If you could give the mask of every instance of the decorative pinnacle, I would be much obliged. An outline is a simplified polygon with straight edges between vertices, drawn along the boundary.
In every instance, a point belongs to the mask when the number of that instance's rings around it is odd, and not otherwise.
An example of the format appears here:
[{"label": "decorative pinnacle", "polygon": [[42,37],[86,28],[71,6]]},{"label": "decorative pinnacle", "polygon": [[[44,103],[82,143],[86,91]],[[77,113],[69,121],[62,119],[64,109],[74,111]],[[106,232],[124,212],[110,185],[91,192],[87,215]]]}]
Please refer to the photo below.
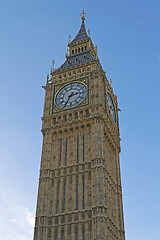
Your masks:
[{"label": "decorative pinnacle", "polygon": [[52,63],[51,72],[55,71],[54,70],[55,61],[53,59]]},{"label": "decorative pinnacle", "polygon": [[85,12],[84,11],[83,9],[82,14],[80,14],[82,21],[84,21],[85,20],[85,16],[87,16]]},{"label": "decorative pinnacle", "polygon": [[69,33],[69,37],[68,44],[70,44],[71,40],[71,35]]},{"label": "decorative pinnacle", "polygon": [[88,35],[90,38],[90,29],[88,29]]},{"label": "decorative pinnacle", "polygon": [[110,82],[110,86],[112,84],[112,80],[110,78],[109,84]]}]

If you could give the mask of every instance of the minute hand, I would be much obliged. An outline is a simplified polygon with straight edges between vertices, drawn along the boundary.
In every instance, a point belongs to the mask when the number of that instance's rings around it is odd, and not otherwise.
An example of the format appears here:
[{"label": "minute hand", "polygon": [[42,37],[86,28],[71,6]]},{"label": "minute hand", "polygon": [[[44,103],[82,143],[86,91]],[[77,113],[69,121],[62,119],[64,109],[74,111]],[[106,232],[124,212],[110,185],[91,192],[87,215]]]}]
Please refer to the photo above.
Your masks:
[{"label": "minute hand", "polygon": [[69,95],[67,100],[63,108],[65,108],[65,106],[66,106],[68,102],[71,97],[70,95]]}]

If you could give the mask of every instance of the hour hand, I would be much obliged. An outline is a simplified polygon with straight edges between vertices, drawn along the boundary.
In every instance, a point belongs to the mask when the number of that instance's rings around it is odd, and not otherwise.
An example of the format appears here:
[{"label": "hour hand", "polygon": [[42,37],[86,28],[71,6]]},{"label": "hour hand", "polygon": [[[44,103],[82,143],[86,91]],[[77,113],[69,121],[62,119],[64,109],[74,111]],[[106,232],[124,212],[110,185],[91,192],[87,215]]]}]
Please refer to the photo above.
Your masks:
[{"label": "hour hand", "polygon": [[70,98],[68,95],[68,98],[64,106],[63,107],[64,109],[67,104]]}]

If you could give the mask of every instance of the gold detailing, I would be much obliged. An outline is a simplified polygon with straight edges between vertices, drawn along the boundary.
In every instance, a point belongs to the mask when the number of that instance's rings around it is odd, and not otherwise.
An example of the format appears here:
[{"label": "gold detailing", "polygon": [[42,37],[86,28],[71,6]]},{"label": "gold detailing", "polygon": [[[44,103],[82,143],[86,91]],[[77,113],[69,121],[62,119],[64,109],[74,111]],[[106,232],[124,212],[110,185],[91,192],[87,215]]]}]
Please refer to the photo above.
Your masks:
[{"label": "gold detailing", "polygon": [[80,14],[82,21],[84,21],[85,20],[85,16],[87,16],[85,12],[84,11],[83,9],[82,14]]}]

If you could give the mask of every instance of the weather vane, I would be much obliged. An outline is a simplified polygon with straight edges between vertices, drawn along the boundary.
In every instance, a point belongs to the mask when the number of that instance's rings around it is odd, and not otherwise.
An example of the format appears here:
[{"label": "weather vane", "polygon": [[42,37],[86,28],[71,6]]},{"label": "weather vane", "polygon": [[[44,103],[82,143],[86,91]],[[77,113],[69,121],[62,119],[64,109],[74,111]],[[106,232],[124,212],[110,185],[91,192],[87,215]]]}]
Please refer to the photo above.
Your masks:
[{"label": "weather vane", "polygon": [[84,21],[85,20],[85,16],[87,16],[85,12],[84,11],[83,9],[82,14],[80,14],[82,21]]}]

